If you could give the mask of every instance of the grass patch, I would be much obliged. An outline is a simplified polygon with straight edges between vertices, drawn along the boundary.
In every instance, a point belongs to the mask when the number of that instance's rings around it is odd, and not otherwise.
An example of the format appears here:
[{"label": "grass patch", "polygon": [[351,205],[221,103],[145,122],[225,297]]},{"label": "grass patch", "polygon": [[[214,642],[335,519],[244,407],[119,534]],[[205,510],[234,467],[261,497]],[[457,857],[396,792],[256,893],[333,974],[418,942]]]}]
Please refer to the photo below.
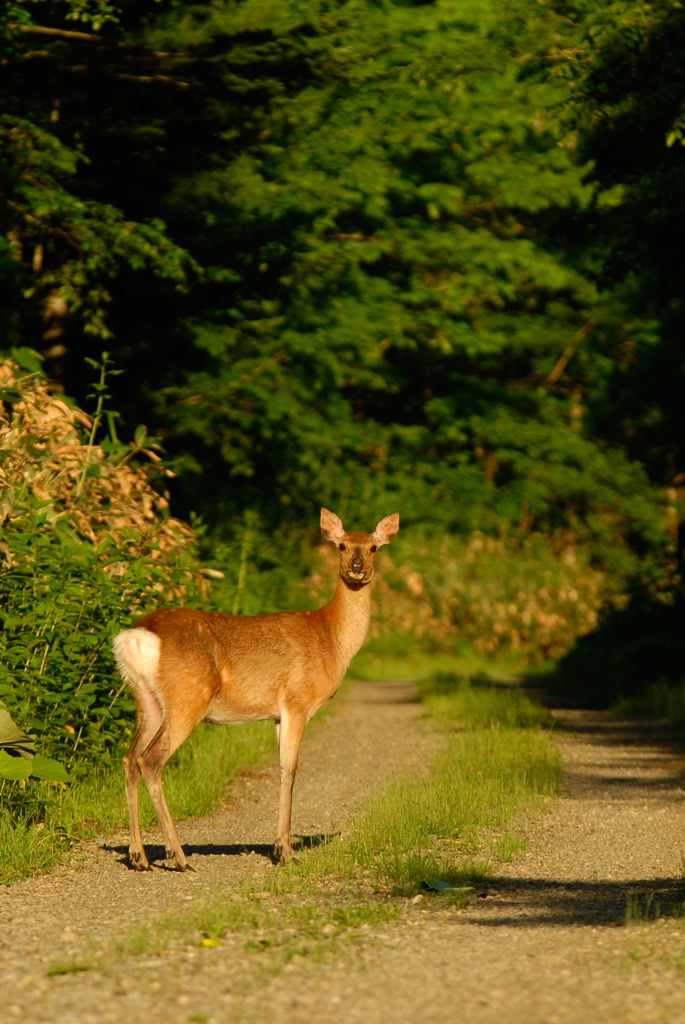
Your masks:
[{"label": "grass patch", "polygon": [[447,651],[424,649],[418,646],[412,637],[399,637],[394,635],[390,638],[378,638],[368,641],[351,663],[350,674],[355,678],[365,681],[377,681],[387,679],[407,679],[428,680],[439,674],[454,678],[479,679],[495,683],[511,682],[531,669],[522,659],[503,656],[495,661],[465,646],[455,654],[453,648]]},{"label": "grass patch", "polygon": [[494,689],[469,686],[463,678],[439,674],[420,685],[429,723],[445,734],[445,744],[426,777],[398,776],[370,803],[347,837],[308,853],[286,870],[298,875],[339,874],[370,876],[380,888],[404,897],[419,892],[438,880],[457,890],[486,880],[495,864],[512,858],[526,843],[515,826],[523,812],[542,807],[558,792],[561,774],[558,753],[545,729],[554,719],[515,688]]},{"label": "grass patch", "polygon": [[438,672],[418,682],[418,688],[426,714],[440,727],[453,727],[456,723],[470,729],[504,728],[508,729],[553,728],[556,720],[548,710],[532,701],[516,686],[503,683],[492,685],[492,677],[486,677],[483,686],[481,675],[474,686],[469,675],[461,673]]},{"label": "grass patch", "polygon": [[84,973],[95,969],[93,963],[89,963],[77,961],[71,962],[59,962],[54,964],[46,973],[48,977],[55,977],[75,973]]},{"label": "grass patch", "polygon": [[405,777],[396,780],[361,820],[352,853],[358,861],[370,860],[382,880],[387,879],[403,893],[411,893],[433,876],[458,885],[471,881],[483,881],[492,862],[510,858],[520,847],[520,837],[506,831],[522,811],[556,791],[557,779],[547,737],[530,730],[480,728],[454,737],[438,760],[429,778],[418,780]]},{"label": "grass patch", "polygon": [[[3,805],[4,790],[0,788],[0,883],[6,884],[49,869],[68,854],[75,841],[109,833],[128,826],[123,765],[117,760],[87,778],[65,785],[28,780],[24,783],[3,783],[5,787],[23,787],[19,800],[15,789],[11,804]],[[272,722],[260,722],[221,728],[201,724],[172,759],[164,772],[165,790],[172,813],[176,819],[205,814],[218,803],[231,779],[245,767],[257,767],[276,755],[275,733]],[[157,822],[145,785],[141,783],[141,823],[144,828]]]},{"label": "grass patch", "polygon": [[676,682],[662,679],[638,694],[621,699],[612,705],[612,710],[618,713],[633,713],[666,720],[673,725],[681,735],[685,735],[685,679]]},{"label": "grass patch", "polygon": [[685,890],[681,887],[680,892],[673,894],[669,894],[650,892],[640,892],[632,891],[627,895],[625,921],[626,925],[633,925],[656,921],[666,918],[673,918],[682,922],[685,921]]},{"label": "grass patch", "polygon": [[213,895],[195,905],[161,915],[153,921],[130,929],[102,948],[99,959],[103,965],[137,956],[159,955],[172,948],[217,948],[238,943],[242,952],[268,955],[264,964],[273,972],[298,956],[318,962],[324,961],[339,944],[352,942],[369,927],[392,920],[401,912],[399,906],[391,903],[351,901],[333,902],[319,900],[308,885],[304,884],[296,895],[288,891],[289,885],[282,892],[277,881],[270,891],[255,893],[247,889],[240,893]]}]

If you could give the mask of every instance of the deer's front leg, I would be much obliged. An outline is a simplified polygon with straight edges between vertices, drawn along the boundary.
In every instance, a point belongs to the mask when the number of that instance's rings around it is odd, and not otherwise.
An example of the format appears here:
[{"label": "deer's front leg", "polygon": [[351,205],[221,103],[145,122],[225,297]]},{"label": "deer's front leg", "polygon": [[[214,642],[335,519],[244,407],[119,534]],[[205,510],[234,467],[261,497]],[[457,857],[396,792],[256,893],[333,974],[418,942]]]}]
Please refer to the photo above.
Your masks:
[{"label": "deer's front leg", "polygon": [[277,734],[279,745],[280,777],[280,790],[278,828],[274,848],[274,856],[281,864],[292,858],[291,822],[293,789],[298,763],[300,745],[308,717],[299,710],[286,708],[282,711],[280,722],[277,726]]}]

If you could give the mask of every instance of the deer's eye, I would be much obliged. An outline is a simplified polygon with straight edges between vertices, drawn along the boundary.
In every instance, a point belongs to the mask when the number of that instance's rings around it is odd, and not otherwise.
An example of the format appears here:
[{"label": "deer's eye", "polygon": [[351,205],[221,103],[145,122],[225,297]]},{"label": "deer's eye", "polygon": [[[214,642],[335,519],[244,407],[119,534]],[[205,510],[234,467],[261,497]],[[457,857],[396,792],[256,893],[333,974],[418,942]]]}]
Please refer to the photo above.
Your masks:
[{"label": "deer's eye", "polygon": [[346,546],[344,543],[340,543],[339,545],[339,549],[340,551],[344,551],[346,550]]},{"label": "deer's eye", "polygon": [[371,553],[375,553],[377,550],[377,545],[373,545],[370,547],[370,551]]}]

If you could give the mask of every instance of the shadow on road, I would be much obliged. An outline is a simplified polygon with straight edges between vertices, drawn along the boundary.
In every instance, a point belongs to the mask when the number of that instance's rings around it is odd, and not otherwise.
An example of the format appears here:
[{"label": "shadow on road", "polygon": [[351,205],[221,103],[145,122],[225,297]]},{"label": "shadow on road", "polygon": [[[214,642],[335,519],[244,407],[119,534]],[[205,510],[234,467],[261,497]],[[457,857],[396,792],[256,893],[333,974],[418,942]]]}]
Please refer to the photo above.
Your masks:
[{"label": "shadow on road", "polygon": [[[195,855],[200,857],[217,856],[240,856],[248,854],[256,854],[274,862],[273,844],[256,843],[252,844],[224,844],[204,843],[200,844],[184,843],[183,848],[188,857]],[[293,850],[316,848],[323,845],[337,837],[337,834],[316,834],[293,837]],[[146,843],[145,848],[150,864],[163,870],[176,870],[166,865],[166,851],[163,845]],[[127,845],[112,845],[105,842],[100,848],[119,855],[119,861],[132,869]]]},{"label": "shadow on road", "polygon": [[[535,925],[621,925],[664,918],[685,918],[685,883],[684,878],[637,880],[616,882],[601,880],[595,882],[579,881],[557,882],[546,878],[512,879],[494,877],[478,894],[478,898],[473,905],[479,912],[470,919],[475,924],[488,927],[529,927]],[[463,918],[470,918],[467,908]]]}]

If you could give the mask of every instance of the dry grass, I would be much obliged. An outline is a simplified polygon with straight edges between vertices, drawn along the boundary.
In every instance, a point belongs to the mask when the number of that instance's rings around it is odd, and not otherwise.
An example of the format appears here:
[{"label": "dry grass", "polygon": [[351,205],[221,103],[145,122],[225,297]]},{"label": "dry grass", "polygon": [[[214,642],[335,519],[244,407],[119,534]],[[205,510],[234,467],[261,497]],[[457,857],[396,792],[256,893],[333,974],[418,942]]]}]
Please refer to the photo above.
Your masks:
[{"label": "dry grass", "polygon": [[[117,546],[130,540],[131,553],[142,537],[154,534],[154,549],[149,556],[162,560],[167,554],[185,549],[194,537],[189,526],[169,516],[168,500],[153,488],[148,478],[149,462],[155,463],[164,476],[173,476],[170,471],[161,467],[161,459],[153,446],[123,445],[113,453],[89,442],[94,420],[81,410],[70,406],[63,398],[50,392],[46,383],[34,374],[23,373],[12,360],[7,360],[0,365],[0,525],[15,525],[27,500],[40,507],[48,524],[67,519],[71,528],[82,540],[95,544],[106,534]],[[148,465],[140,468],[131,463],[134,456],[146,458]],[[4,546],[2,553],[6,561],[12,562],[12,547]],[[121,572],[121,565],[115,563],[107,568],[112,575]]]}]

